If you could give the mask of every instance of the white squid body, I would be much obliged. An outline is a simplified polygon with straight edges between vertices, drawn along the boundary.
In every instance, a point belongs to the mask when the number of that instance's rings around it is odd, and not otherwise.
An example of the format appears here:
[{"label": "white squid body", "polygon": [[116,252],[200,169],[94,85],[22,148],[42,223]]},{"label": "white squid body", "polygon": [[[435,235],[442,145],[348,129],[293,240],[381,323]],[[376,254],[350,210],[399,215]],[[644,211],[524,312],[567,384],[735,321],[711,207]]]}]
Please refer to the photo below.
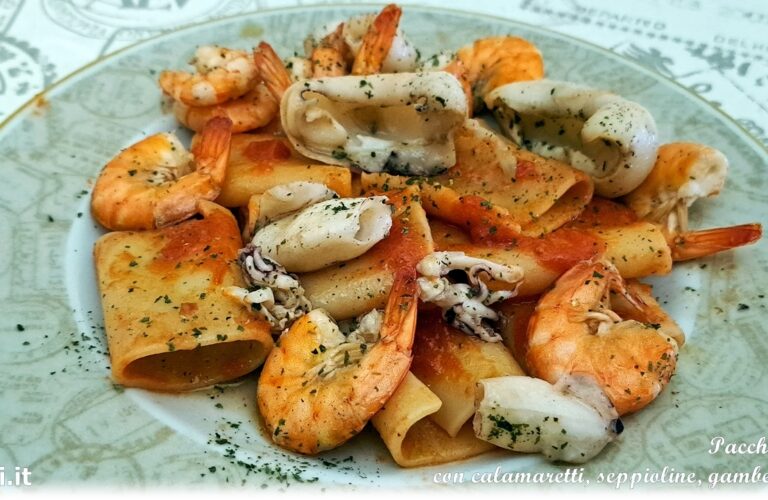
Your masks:
[{"label": "white squid body", "polygon": [[[418,61],[418,52],[414,46],[406,37],[402,29],[398,28],[389,51],[384,59],[381,72],[386,73],[405,72],[414,71]],[[353,56],[357,56],[363,41],[363,38],[376,17],[376,14],[366,14],[353,17],[344,22],[344,26],[342,30],[342,36]],[[317,42],[336,30],[340,22],[328,23],[317,30],[305,43],[305,51],[309,55]]]},{"label": "white squid body", "polygon": [[593,177],[596,192],[605,197],[617,197],[628,193],[640,185],[650,172],[655,162],[659,145],[656,124],[651,114],[643,106],[609,92],[562,81],[540,80],[507,84],[492,91],[486,98],[486,105],[494,110],[502,130],[517,143],[543,156],[563,161]]},{"label": "white squid body", "polygon": [[269,189],[261,195],[259,203],[259,215],[256,227],[262,227],[270,222],[274,221],[314,204],[338,197],[337,193],[320,183],[301,181],[296,181],[291,183],[279,185]]},{"label": "white squid body", "polygon": [[387,236],[392,225],[391,210],[384,195],[365,198],[353,198],[333,199],[314,204],[299,211],[268,224],[257,231],[252,240],[252,244],[261,249],[262,254],[279,263],[289,272],[307,272],[316,270],[360,256],[377,243]]},{"label": "white squid body", "polygon": [[386,171],[397,174],[416,175],[431,175],[455,165],[454,129],[464,121],[467,111],[467,103],[461,86],[456,78],[446,72],[427,72],[334,77],[306,80],[293,84],[284,94],[281,104],[282,127],[296,150],[305,156],[330,164],[339,164],[372,172]]},{"label": "white squid body", "polygon": [[476,411],[473,423],[475,434],[478,438],[512,451],[526,453],[542,453],[547,459],[576,463],[583,463],[594,457],[622,431],[623,427],[615,409],[601,389],[592,381],[583,377],[566,376],[554,386],[543,380],[524,376],[506,376],[481,380],[477,385],[476,400]]}]

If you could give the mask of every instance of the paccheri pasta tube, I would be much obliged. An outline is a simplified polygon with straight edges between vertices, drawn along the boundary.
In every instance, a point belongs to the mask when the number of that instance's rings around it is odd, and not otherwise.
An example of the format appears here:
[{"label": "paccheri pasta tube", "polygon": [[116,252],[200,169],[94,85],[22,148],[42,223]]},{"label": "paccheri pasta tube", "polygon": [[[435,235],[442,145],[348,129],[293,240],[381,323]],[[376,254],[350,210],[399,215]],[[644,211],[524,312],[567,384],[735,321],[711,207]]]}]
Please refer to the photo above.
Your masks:
[{"label": "paccheri pasta tube", "polygon": [[273,344],[268,323],[251,315],[244,307],[222,295],[222,289],[229,285],[243,286],[243,281],[234,259],[242,244],[237,224],[229,211],[211,202],[199,202],[198,209],[201,219],[194,219],[169,227],[152,231],[108,233],[96,242],[94,252],[114,381],[123,385],[161,391],[186,391],[234,379],[255,370],[262,363]]},{"label": "paccheri pasta tube", "polygon": [[491,444],[477,439],[469,422],[453,437],[428,417],[439,410],[442,404],[440,399],[422,382],[410,372],[382,410],[373,417],[372,422],[397,464],[403,467],[415,467],[439,464],[469,458],[487,452],[495,447]]},{"label": "paccheri pasta tube", "polygon": [[442,403],[441,407],[430,416],[431,420],[442,428],[452,437],[457,436],[466,422],[470,420],[474,414],[475,386],[480,379],[510,375],[523,375],[524,373],[505,346],[501,343],[486,342],[476,337],[469,336],[445,323],[437,310],[422,310],[419,314],[414,351],[414,358],[411,371],[437,395]]},{"label": "paccheri pasta tube", "polygon": [[247,205],[250,197],[255,194],[260,194],[276,186],[297,181],[322,183],[343,197],[351,195],[351,173],[347,168],[331,165],[321,164],[301,156],[292,151],[287,140],[266,134],[233,134],[227,173],[220,194],[216,201],[225,207],[239,207]]}]

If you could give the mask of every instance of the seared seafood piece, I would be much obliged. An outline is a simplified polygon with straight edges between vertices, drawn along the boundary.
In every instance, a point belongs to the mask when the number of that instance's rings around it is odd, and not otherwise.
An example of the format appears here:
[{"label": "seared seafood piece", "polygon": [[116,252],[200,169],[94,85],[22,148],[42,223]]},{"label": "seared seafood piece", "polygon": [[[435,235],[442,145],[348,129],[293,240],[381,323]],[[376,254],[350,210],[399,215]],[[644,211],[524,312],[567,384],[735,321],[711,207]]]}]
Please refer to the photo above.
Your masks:
[{"label": "seared seafood piece", "polygon": [[623,425],[615,409],[603,391],[589,378],[568,375],[562,378],[554,386],[542,380],[523,376],[510,376],[484,379],[477,384],[476,411],[473,423],[476,436],[496,445],[516,452],[529,453],[542,453],[548,460],[575,463],[584,463],[600,453],[605,446],[623,431]]},{"label": "seared seafood piece", "polygon": [[189,62],[196,67],[197,73],[191,73],[180,71],[164,71],[160,73],[159,81],[161,88],[168,96],[189,106],[209,106],[223,103],[229,100],[238,98],[251,91],[257,82],[257,72],[253,60],[247,52],[216,46],[199,46],[196,51],[194,58]]},{"label": "seared seafood piece", "polygon": [[230,119],[233,123],[232,132],[237,133],[244,132],[265,126],[277,116],[278,110],[278,104],[264,85],[260,84],[243,96],[220,104],[209,106],[190,106],[180,101],[173,101],[172,106],[173,113],[182,124],[195,131],[201,131],[205,124],[213,117],[220,116]]},{"label": "seared seafood piece", "polygon": [[684,342],[684,334],[672,319],[661,308],[650,293],[650,288],[635,282],[624,282],[615,267],[607,262],[580,262],[557,280],[553,289],[542,296],[529,322],[524,341],[525,364],[532,375],[554,384],[564,377],[570,375],[591,378],[606,393],[620,416],[641,409],[653,401],[667,384],[675,371],[678,349]]},{"label": "seared seafood piece", "polygon": [[[461,252],[434,252],[421,260],[417,266],[417,270],[421,276],[418,279],[421,300],[439,306],[443,313],[443,318],[447,323],[469,335],[474,335],[487,342],[501,342],[502,338],[491,326],[499,320],[498,314],[489,306],[516,296],[518,287],[523,279],[522,268],[496,264],[487,260],[468,256]],[[498,281],[507,283],[509,288],[505,290],[490,291],[485,283],[479,278],[482,273]],[[448,274],[458,272],[466,273],[466,282],[453,282],[448,279]]]},{"label": "seared seafood piece", "polygon": [[540,80],[540,81],[512,83],[498,88],[485,97],[486,106],[493,109],[502,130],[517,144],[546,157],[561,160],[590,175],[594,180],[596,193],[609,198],[625,195],[639,186],[649,174],[656,159],[658,144],[656,123],[650,113],[640,105],[609,92],[562,81]]},{"label": "seared seafood piece", "polygon": [[323,37],[317,46],[313,49],[310,57],[311,71],[311,77],[318,78],[332,76],[341,76],[349,74],[349,68],[350,50],[344,39],[343,34],[345,25],[341,22],[336,30]]},{"label": "seared seafood piece", "polygon": [[517,82],[542,79],[544,75],[543,59],[538,49],[531,43],[524,39],[511,36],[501,36],[478,39],[472,44],[461,49],[457,52],[455,61],[459,62],[466,70],[465,77],[472,91],[474,107],[475,111],[482,107],[483,101],[490,92],[499,87],[513,82]]},{"label": "seared seafood piece", "polygon": [[659,225],[665,233],[673,250],[673,257],[678,261],[697,258],[755,242],[761,237],[762,229],[758,223],[698,231],[688,231],[688,209],[697,199],[716,196],[723,189],[728,168],[727,158],[719,151],[713,148],[693,143],[673,143],[660,146],[655,166],[643,183],[624,198],[626,203],[639,217]]},{"label": "seared seafood piece", "polygon": [[466,114],[466,103],[461,86],[454,77],[444,72],[369,75],[364,77],[352,76],[308,80],[294,84],[286,92],[281,103],[281,120],[284,131],[298,152],[308,157],[330,164],[339,164],[372,172],[384,171],[410,175],[431,175],[451,167],[456,161],[452,130],[462,123]]},{"label": "seared seafood piece", "polygon": [[248,201],[247,206],[241,207],[240,211],[242,218],[243,238],[248,241],[252,239],[256,230],[280,218],[298,211],[306,207],[319,202],[338,197],[338,194],[324,185],[319,183],[300,181],[296,181],[274,187],[261,194],[254,194]]},{"label": "seared seafood piece", "polygon": [[252,312],[261,317],[270,324],[273,333],[278,334],[284,331],[299,317],[310,311],[311,305],[305,294],[304,290],[296,276],[287,272],[283,266],[261,255],[259,248],[250,244],[238,252],[238,260],[247,288],[235,286],[224,287],[223,294],[247,306]]},{"label": "seared seafood piece", "polygon": [[391,4],[387,6],[378,14],[367,14],[353,17],[343,22],[324,25],[305,41],[305,53],[315,55],[316,48],[328,44],[329,36],[340,32],[340,37],[344,44],[343,48],[336,44],[333,45],[337,52],[346,51],[346,59],[350,64],[355,63],[359,72],[354,74],[409,72],[414,71],[418,60],[418,51],[406,37],[403,31],[398,27],[401,14],[400,7]]},{"label": "seared seafood piece", "polygon": [[672,251],[672,256],[675,261],[683,261],[697,259],[757,242],[762,236],[762,225],[757,223],[685,232],[676,234],[668,238],[669,244]]},{"label": "seared seafood piece", "polygon": [[402,11],[396,4],[389,4],[372,20],[363,38],[355,57],[352,68],[352,75],[367,75],[381,72],[385,61],[391,51],[393,45]]},{"label": "seared seafood piece", "polygon": [[338,194],[323,184],[314,182],[297,181],[276,186],[259,195],[259,211],[256,226],[262,227],[286,216],[300,211],[312,205],[332,199],[339,198]]},{"label": "seared seafood piece", "polygon": [[257,230],[252,241],[265,255],[278,262],[291,272],[305,272],[314,271],[358,257],[387,236],[392,225],[391,210],[384,195],[364,198],[344,198],[327,200],[309,206],[292,215],[281,218]]},{"label": "seared seafood piece", "polygon": [[190,217],[196,213],[198,200],[214,200],[219,194],[226,172],[230,146],[232,122],[227,118],[216,117],[206,124],[190,154],[175,135],[167,133],[153,135],[125,149],[104,167],[97,180],[92,194],[91,207],[94,218],[105,227],[111,230],[128,230],[151,229],[176,223]]},{"label": "seared seafood piece", "polygon": [[283,95],[290,86],[292,82],[291,76],[280,58],[271,46],[268,43],[261,41],[253,53],[253,63],[259,77],[263,82],[276,102],[280,103]]},{"label": "seared seafood piece", "polygon": [[269,434],[275,443],[290,450],[305,454],[314,454],[337,447],[361,431],[371,417],[381,409],[406,375],[411,362],[417,311],[416,283],[413,269],[404,269],[395,280],[383,315],[373,312],[361,318],[357,329],[345,336],[324,310],[316,309],[303,316],[280,338],[279,343],[270,353],[260,376],[257,395],[259,408]]},{"label": "seared seafood piece", "polygon": [[688,209],[697,199],[717,196],[724,187],[728,168],[728,159],[719,151],[710,147],[693,143],[671,143],[660,146],[653,168],[642,184],[635,189],[624,198],[627,205],[641,218],[659,224],[670,233],[687,232],[688,218]]}]

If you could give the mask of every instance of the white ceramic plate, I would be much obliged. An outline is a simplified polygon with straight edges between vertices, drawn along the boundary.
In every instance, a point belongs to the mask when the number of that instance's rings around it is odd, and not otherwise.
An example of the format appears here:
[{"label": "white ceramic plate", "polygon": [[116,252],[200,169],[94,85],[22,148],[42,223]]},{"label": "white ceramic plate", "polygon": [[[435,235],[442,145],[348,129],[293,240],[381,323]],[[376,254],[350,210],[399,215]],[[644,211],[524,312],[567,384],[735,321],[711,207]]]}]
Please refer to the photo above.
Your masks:
[{"label": "white ceramic plate", "polygon": [[[317,481],[323,484],[386,485],[431,485],[436,472],[461,472],[469,484],[473,472],[564,470],[533,457],[497,452],[459,463],[409,470],[396,467],[375,432],[369,429],[336,451],[312,459],[282,452],[261,433],[256,410],[254,376],[239,385],[176,396],[116,388],[110,382],[98,292],[91,257],[92,244],[102,231],[89,216],[89,186],[103,164],[122,148],[153,132],[179,128],[172,117],[162,112],[156,76],[162,68],[183,67],[197,45],[209,43],[248,48],[265,38],[284,56],[301,49],[302,38],[316,26],[361,11],[350,7],[322,7],[263,12],[197,25],[131,47],[76,72],[7,120],[0,129],[0,151],[4,175],[0,194],[1,240],[0,319],[2,330],[0,357],[0,466],[29,465],[40,482],[94,482],[125,484],[211,483],[286,484]],[[627,418],[623,437],[585,467],[584,478],[596,482],[598,472],[661,470],[665,466],[697,473],[705,484],[710,471],[751,470],[761,457],[708,455],[710,438],[721,434],[730,440],[755,441],[764,434],[768,413],[767,337],[765,326],[766,243],[758,245],[676,267],[671,276],[652,280],[665,308],[678,320],[690,339],[681,352],[677,376],[659,399],[640,414]],[[732,169],[725,192],[718,199],[697,204],[690,219],[695,228],[766,220],[768,206],[763,170],[768,157],[765,150],[727,117],[677,85],[640,66],[601,49],[567,37],[511,21],[456,12],[407,7],[402,26],[425,55],[456,48],[482,36],[511,33],[530,39],[543,51],[548,76],[611,89],[651,109],[664,139],[699,141],[720,148],[731,159]]]}]

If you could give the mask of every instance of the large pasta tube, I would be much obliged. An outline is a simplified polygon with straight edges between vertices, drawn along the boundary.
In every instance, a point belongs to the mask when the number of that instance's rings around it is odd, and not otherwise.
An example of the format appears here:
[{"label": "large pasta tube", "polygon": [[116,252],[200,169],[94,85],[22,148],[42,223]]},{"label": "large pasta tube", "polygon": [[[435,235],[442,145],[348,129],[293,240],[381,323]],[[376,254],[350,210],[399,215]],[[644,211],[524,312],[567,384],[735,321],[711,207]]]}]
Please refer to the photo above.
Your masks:
[{"label": "large pasta tube", "polygon": [[441,399],[442,406],[429,417],[451,436],[455,437],[474,414],[475,386],[482,379],[510,375],[524,375],[523,371],[503,344],[487,342],[465,334],[445,323],[437,310],[424,310],[419,312],[414,349],[414,358],[411,371]]},{"label": "large pasta tube", "polygon": [[278,262],[290,272],[306,272],[318,270],[336,263],[350,260],[363,254],[377,243],[386,237],[392,224],[390,207],[385,196],[377,196],[366,198],[332,199],[312,205],[294,214],[279,219],[259,229],[252,239],[252,243],[261,249],[263,254]]},{"label": "large pasta tube", "polygon": [[222,289],[228,285],[244,286],[235,260],[242,243],[236,222],[229,211],[211,202],[200,202],[198,209],[203,218],[152,231],[108,233],[97,241],[94,252],[112,368],[113,380],[123,385],[161,391],[185,391],[231,380],[253,371],[262,363],[273,344],[269,324],[252,316],[244,307],[223,296]]},{"label": "large pasta tube", "polygon": [[561,162],[543,157],[520,148],[506,139],[485,127],[480,121],[469,119],[455,133],[457,161],[455,166],[444,173],[429,180],[430,184],[439,184],[443,189],[436,192],[435,196],[446,196],[451,190],[459,196],[480,196],[491,204],[505,209],[513,221],[520,225],[523,234],[536,236],[550,232],[576,217],[593,196],[593,183],[589,176]]},{"label": "large pasta tube", "polygon": [[219,196],[215,202],[227,207],[239,207],[247,205],[249,198],[255,194],[260,194],[276,186],[297,181],[322,183],[343,197],[351,196],[351,172],[346,167],[319,164],[292,151],[287,140],[266,134],[237,134],[232,136],[230,155],[226,176]]},{"label": "large pasta tube", "polygon": [[381,411],[373,417],[372,422],[397,464],[403,467],[412,467],[434,465],[469,458],[493,449],[493,445],[476,438],[469,422],[454,437],[450,436],[439,426],[428,418],[441,408],[441,401],[430,389],[409,371],[406,377]]},{"label": "large pasta tube", "polygon": [[[536,295],[547,289],[567,268],[563,268],[562,262],[567,261],[570,253],[581,251],[579,234],[583,234],[587,241],[598,245],[593,255],[602,255],[613,263],[624,278],[637,278],[653,275],[663,275],[670,272],[672,264],[670,249],[657,225],[645,222],[634,222],[608,227],[568,229],[561,241],[551,245],[544,239],[529,244],[507,245],[497,245],[474,243],[466,233],[457,227],[432,219],[430,224],[437,249],[443,251],[461,251],[471,256],[482,258],[504,265],[517,265],[522,268],[525,277],[518,290],[520,296]],[[491,280],[488,284],[491,290],[501,289],[505,285]],[[569,238],[575,238],[573,245],[567,245]]]}]

